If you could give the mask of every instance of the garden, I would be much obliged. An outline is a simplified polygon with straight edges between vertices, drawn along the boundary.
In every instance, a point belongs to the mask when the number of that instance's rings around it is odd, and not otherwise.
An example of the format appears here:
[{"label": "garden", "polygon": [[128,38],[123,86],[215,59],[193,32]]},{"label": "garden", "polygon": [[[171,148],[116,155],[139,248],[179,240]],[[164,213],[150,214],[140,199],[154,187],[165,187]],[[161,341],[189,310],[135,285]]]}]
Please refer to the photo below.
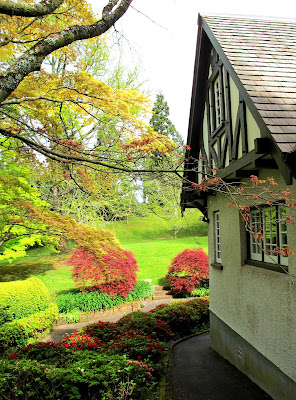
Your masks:
[{"label": "garden", "polygon": [[[169,283],[176,298],[181,297],[182,301],[177,300],[169,304],[160,305],[146,313],[139,311],[128,314],[115,323],[101,322],[87,326],[74,334],[65,337],[58,343],[42,342],[42,338],[55,326],[57,320],[62,317],[67,322],[78,322],[82,315],[93,315],[94,312],[153,297],[153,285],[146,281],[138,279],[140,269],[143,277],[149,278],[150,267],[145,271],[146,260],[142,258],[142,267],[138,265],[134,254],[117,246],[112,246],[100,255],[81,247],[76,247],[67,255],[55,255],[39,248],[29,251],[27,256],[9,265],[2,262],[0,268],[2,279],[0,286],[0,372],[0,389],[4,399],[161,399],[167,358],[172,343],[179,339],[208,329],[208,291],[208,262],[206,252],[201,248],[185,248],[192,238],[179,238],[179,253],[173,258],[178,246],[175,240],[173,250],[167,256],[171,261],[160,268],[154,268],[156,275],[153,283]],[[169,252],[166,240],[156,238],[152,241],[159,252],[162,245]],[[131,247],[141,247],[139,242],[129,241]],[[147,240],[142,240],[143,246],[147,246]],[[108,269],[107,278],[101,279]]]}]

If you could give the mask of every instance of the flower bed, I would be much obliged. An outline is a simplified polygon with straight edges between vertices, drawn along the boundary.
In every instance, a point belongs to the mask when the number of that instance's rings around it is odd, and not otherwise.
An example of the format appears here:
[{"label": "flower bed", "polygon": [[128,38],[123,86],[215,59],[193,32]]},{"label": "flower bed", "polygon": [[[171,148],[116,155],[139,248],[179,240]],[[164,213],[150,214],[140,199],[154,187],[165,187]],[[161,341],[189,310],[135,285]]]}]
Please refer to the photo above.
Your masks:
[{"label": "flower bed", "polygon": [[131,303],[135,304],[136,309],[140,307],[140,303],[134,303],[141,300],[153,297],[154,288],[147,282],[141,281],[127,294],[126,298],[118,295],[110,295],[98,291],[90,292],[85,292],[75,291],[59,295],[57,299],[57,303],[61,317],[62,323],[70,323],[77,322],[80,320],[84,320],[98,312],[104,313],[104,311],[108,309],[121,310],[127,307],[129,312],[135,310],[128,305]]},{"label": "flower bed", "polygon": [[148,313],[135,312],[124,317],[116,323],[104,322],[93,324],[72,335],[67,337],[59,343],[42,343],[30,345],[23,349],[11,354],[9,359],[0,360],[0,390],[3,394],[4,398],[17,399],[29,398],[33,400],[43,398],[55,400],[60,399],[100,399],[104,400],[113,399],[159,399],[156,387],[164,371],[164,361],[170,342],[200,330],[208,317],[208,299],[194,299],[182,303],[178,302],[156,308]]}]

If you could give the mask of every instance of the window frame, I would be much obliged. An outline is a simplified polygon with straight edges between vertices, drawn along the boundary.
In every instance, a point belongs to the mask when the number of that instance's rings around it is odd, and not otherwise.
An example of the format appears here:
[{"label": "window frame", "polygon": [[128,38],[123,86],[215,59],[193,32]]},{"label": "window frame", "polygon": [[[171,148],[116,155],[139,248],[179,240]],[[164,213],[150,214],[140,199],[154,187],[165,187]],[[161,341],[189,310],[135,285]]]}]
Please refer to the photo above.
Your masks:
[{"label": "window frame", "polygon": [[[277,254],[268,254],[272,248],[280,247],[280,248],[288,246],[287,233],[287,226],[286,222],[282,221],[282,217],[283,213],[286,214],[286,210],[284,206],[280,205],[269,207],[265,207],[262,209],[254,209],[250,211],[250,227],[254,226],[255,228],[254,232],[248,232],[248,259],[246,263],[260,267],[275,270],[279,272],[283,272],[288,270],[288,256],[285,256]],[[257,233],[263,234],[264,240],[260,239],[257,240],[253,235]],[[275,216],[271,213],[275,211]]]},{"label": "window frame", "polygon": [[214,224],[214,260],[216,264],[222,264],[221,249],[221,228],[220,217],[220,213],[219,211],[215,211],[213,214]]}]

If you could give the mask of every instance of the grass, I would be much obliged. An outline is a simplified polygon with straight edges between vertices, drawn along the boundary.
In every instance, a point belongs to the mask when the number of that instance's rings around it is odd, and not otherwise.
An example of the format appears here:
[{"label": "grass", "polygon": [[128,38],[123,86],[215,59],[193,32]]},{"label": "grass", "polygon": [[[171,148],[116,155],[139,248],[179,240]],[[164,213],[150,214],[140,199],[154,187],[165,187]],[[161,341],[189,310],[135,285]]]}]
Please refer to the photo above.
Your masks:
[{"label": "grass", "polygon": [[[123,248],[132,252],[137,260],[139,267],[138,279],[140,280],[148,278],[152,279],[152,284],[156,285],[166,283],[162,280],[166,274],[171,261],[178,253],[187,248],[198,247],[203,247],[207,252],[207,236],[205,236],[207,227],[205,223],[199,222],[197,213],[191,221],[191,227],[184,228],[179,232],[178,239],[173,239],[173,233],[159,224],[154,223],[150,218],[135,218],[130,220],[128,225],[123,221],[115,222],[112,228],[119,240]],[[0,281],[4,282],[7,281],[22,280],[32,276],[39,278],[45,283],[53,299],[58,294],[74,288],[74,283],[71,277],[71,268],[67,263],[67,259],[70,255],[62,255],[54,253],[45,248],[37,248],[29,251],[26,257],[18,259],[11,263],[0,261]],[[190,229],[196,234],[198,244],[189,233]]]},{"label": "grass", "polygon": [[204,248],[207,253],[207,237],[202,237],[198,239],[198,243],[191,237],[177,239],[155,240],[136,242],[121,242],[122,246],[133,253],[138,262],[139,268],[138,279],[140,280],[148,278],[152,279],[152,285],[161,285],[166,283],[164,279],[171,261],[177,254],[187,248],[200,247]]},{"label": "grass", "polygon": [[[110,222],[105,228],[111,230],[121,242],[137,242],[146,240],[165,239],[173,239],[174,237],[173,229],[164,225],[161,219],[152,215],[148,217],[136,218],[134,217],[129,220],[127,225],[126,221],[120,221]],[[177,237],[180,238],[189,237],[193,235],[196,237],[207,236],[207,232],[208,224],[200,221],[199,220],[201,213],[197,210],[189,210],[185,212],[184,221],[184,226],[180,228]]]}]

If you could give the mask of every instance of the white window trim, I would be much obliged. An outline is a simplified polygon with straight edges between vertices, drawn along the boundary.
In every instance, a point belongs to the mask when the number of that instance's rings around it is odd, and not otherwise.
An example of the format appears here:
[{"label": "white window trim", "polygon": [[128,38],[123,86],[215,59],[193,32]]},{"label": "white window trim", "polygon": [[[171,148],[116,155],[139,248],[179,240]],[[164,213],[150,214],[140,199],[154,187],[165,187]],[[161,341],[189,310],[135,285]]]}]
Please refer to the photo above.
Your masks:
[{"label": "white window trim", "polygon": [[215,211],[217,212],[214,212],[214,240],[215,252],[214,250],[215,258],[215,262],[220,264],[222,263],[221,254],[221,232],[220,219],[220,215],[219,211]]},{"label": "white window trim", "polygon": [[[282,219],[282,215],[286,213],[285,207],[277,206],[279,207],[267,207],[262,210],[253,210],[250,214],[250,226],[253,227],[254,231],[250,232],[250,242],[249,251],[251,260],[262,261],[260,262],[275,264],[279,263],[281,265],[288,266],[288,257],[274,254],[268,254],[269,250],[268,247],[274,248],[277,247],[281,249],[284,245],[287,246],[287,243],[283,243],[283,237],[287,235],[287,227],[285,221],[278,222]],[[254,238],[255,233],[262,233],[264,240]],[[274,220],[272,218],[272,211],[276,210],[276,216]],[[269,241],[267,241],[267,235],[269,235]],[[258,215],[259,217],[259,224],[258,221]]]}]

